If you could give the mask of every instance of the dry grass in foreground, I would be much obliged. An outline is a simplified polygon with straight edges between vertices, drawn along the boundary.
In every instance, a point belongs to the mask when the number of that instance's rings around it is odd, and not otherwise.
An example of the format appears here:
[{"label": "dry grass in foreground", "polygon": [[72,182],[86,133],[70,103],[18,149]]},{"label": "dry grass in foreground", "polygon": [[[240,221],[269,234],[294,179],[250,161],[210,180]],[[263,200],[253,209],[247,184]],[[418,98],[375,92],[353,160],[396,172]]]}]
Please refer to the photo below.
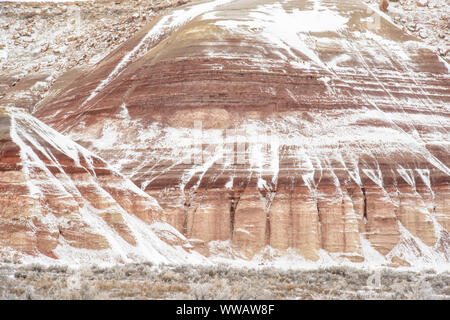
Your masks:
[{"label": "dry grass in foreground", "polygon": [[285,271],[272,268],[256,269],[234,268],[223,265],[214,266],[162,265],[154,265],[150,263],[130,264],[106,268],[101,268],[96,266],[73,269],[62,266],[20,265],[5,263],[0,265],[0,299],[450,299],[450,272],[436,273],[431,270],[423,272],[401,271],[389,269],[370,271],[345,267],[337,267],[312,270],[293,270]]}]

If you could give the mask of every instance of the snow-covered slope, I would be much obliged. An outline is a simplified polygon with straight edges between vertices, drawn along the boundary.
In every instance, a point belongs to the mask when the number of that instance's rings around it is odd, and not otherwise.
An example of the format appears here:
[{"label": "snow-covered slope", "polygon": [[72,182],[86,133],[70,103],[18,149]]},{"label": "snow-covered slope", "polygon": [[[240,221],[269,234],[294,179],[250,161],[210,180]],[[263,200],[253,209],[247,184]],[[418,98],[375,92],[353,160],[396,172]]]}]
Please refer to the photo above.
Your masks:
[{"label": "snow-covered slope", "polygon": [[258,255],[268,247],[278,250],[293,250],[297,255],[320,262],[324,252],[357,262],[368,261],[377,253],[393,264],[413,264],[417,261],[444,264],[449,261],[448,234],[450,227],[450,77],[448,64],[419,40],[406,34],[382,13],[375,12],[357,0],[285,1],[217,0],[195,2],[170,12],[102,61],[92,70],[68,85],[67,90],[35,112],[37,117],[104,158],[116,169],[158,200],[168,221],[188,237],[209,243],[210,250],[230,248],[247,257]]},{"label": "snow-covered slope", "polygon": [[183,247],[192,248],[185,238],[169,225],[159,221],[161,209],[155,200],[112,169],[106,162],[25,112],[12,108],[0,110],[0,231],[1,253],[15,252],[27,254],[32,261],[38,260],[52,262],[56,259],[63,263],[111,263],[137,261],[169,262],[202,261],[201,255],[188,253]]}]

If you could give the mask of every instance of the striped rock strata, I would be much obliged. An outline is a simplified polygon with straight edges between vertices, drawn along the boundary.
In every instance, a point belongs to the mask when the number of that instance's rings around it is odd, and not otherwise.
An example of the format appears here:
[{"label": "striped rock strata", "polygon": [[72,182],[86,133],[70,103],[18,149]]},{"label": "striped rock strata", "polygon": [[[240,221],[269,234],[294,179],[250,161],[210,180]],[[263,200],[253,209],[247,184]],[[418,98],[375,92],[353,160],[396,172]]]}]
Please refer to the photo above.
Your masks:
[{"label": "striped rock strata", "polygon": [[193,247],[178,232],[167,224],[157,222],[162,211],[156,201],[114,170],[103,160],[42,123],[28,114],[15,108],[2,108],[0,112],[0,246],[3,252],[9,250],[43,259],[58,258],[66,262],[84,263],[120,262],[144,260],[172,262],[183,261],[189,254],[181,246]]},{"label": "striped rock strata", "polygon": [[236,1],[219,0],[193,2],[162,17],[107,57],[88,73],[66,85],[62,92],[51,95],[34,115],[108,161],[116,169],[157,200],[163,209],[163,217],[187,237],[209,242],[225,241],[249,258],[268,246],[282,250],[290,248],[307,259],[318,260],[325,251],[357,261],[369,260],[367,248],[374,249],[389,262],[405,264],[423,261],[434,263],[449,261],[450,201],[450,108],[450,85],[449,66],[418,40],[403,33],[376,6],[370,9],[360,1],[273,1]]}]

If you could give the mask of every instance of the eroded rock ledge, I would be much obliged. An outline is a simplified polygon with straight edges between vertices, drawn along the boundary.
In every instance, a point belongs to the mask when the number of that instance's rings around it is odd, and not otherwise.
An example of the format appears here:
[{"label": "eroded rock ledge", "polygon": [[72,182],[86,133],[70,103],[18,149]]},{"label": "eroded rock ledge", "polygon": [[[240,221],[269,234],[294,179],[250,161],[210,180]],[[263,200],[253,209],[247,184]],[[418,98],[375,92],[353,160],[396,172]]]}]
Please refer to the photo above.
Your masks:
[{"label": "eroded rock ledge", "polygon": [[[103,160],[42,123],[25,112],[12,108],[0,109],[0,245],[3,253],[7,248],[36,257],[58,258],[65,262],[82,263],[90,263],[95,261],[110,262],[127,262],[146,258],[170,262],[183,260],[189,254],[180,247],[188,243],[182,236],[168,225],[154,222],[160,221],[161,209],[155,200],[139,189],[133,183],[116,172]],[[174,249],[171,245],[178,245],[181,250]]]},{"label": "eroded rock ledge", "polygon": [[[370,252],[385,256],[395,265],[419,262],[449,263],[450,168],[449,127],[449,65],[417,39],[406,34],[382,15],[377,29],[367,22],[372,13],[359,1],[229,1],[194,2],[167,14],[101,62],[90,72],[67,85],[64,91],[35,112],[37,117],[99,155],[143,190],[155,197],[163,209],[163,218],[188,237],[208,243],[231,240],[232,247],[250,257],[268,246],[278,249],[294,248],[301,256],[316,260],[325,252],[345,256],[355,261],[371,260]],[[319,25],[314,21],[330,21]],[[240,156],[244,162],[235,163]]]}]

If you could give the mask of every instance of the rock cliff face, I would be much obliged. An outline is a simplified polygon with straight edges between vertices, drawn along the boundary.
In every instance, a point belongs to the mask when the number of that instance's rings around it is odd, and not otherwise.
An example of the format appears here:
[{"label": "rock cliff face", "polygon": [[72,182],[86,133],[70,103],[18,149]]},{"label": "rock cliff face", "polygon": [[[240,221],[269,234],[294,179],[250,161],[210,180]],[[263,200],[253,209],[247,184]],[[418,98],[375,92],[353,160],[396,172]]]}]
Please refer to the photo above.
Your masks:
[{"label": "rock cliff face", "polygon": [[449,145],[450,89],[449,66],[418,40],[405,34],[374,6],[371,11],[360,1],[219,1],[195,2],[162,17],[102,61],[90,72],[68,84],[65,89],[35,112],[35,116],[108,161],[117,170],[158,201],[162,208],[162,217],[188,238],[202,240],[213,248],[223,241],[248,258],[269,246],[280,251],[289,250],[314,261],[322,258],[324,252],[356,262],[369,261],[376,255],[395,265],[406,265],[418,262],[448,263],[450,259],[450,149]]},{"label": "rock cliff face", "polygon": [[187,245],[185,238],[167,224],[158,223],[158,217],[162,212],[156,201],[138,188],[133,183],[116,172],[102,160],[42,123],[28,114],[13,108],[0,109],[0,245],[3,249],[7,248],[36,257],[62,258],[65,262],[91,262],[95,259],[99,262],[130,261],[145,258],[157,261],[183,261],[188,254],[183,249],[177,250],[170,245]]}]

